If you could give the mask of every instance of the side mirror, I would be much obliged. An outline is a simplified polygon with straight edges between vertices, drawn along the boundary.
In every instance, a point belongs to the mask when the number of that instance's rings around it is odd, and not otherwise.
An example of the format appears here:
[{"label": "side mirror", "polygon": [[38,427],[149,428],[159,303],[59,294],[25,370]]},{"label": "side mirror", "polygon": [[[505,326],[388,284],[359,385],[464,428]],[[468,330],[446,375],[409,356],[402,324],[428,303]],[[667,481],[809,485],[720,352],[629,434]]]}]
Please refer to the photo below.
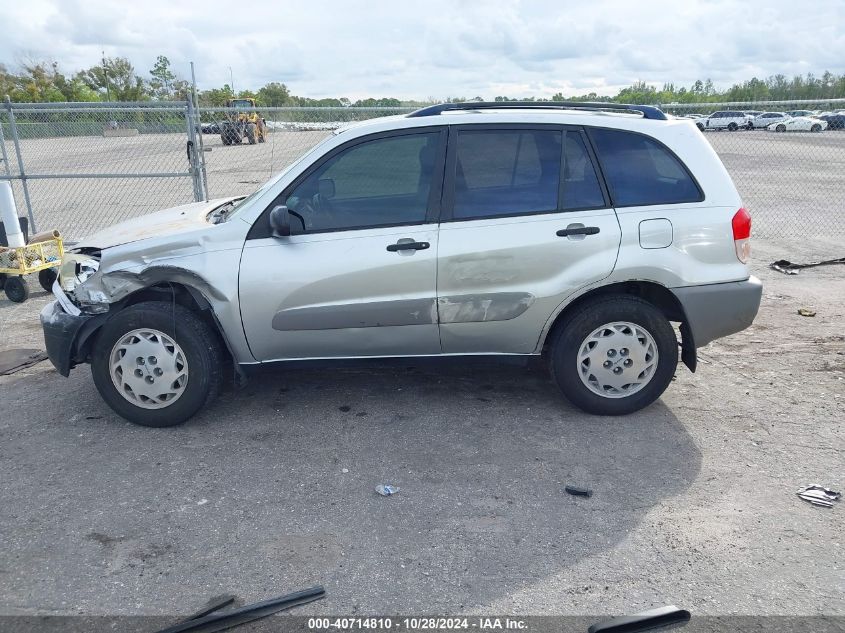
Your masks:
[{"label": "side mirror", "polygon": [[277,205],[271,210],[269,218],[273,236],[276,237],[291,236],[290,219],[290,214],[288,208],[283,205]]}]

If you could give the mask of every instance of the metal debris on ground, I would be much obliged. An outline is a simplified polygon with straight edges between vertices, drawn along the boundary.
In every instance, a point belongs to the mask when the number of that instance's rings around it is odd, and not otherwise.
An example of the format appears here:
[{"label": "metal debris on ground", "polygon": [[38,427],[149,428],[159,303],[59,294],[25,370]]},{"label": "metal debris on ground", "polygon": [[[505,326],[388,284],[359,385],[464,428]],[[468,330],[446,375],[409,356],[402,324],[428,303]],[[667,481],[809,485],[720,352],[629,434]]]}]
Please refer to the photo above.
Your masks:
[{"label": "metal debris on ground", "polygon": [[826,265],[845,264],[845,257],[834,259],[802,264],[796,264],[786,260],[778,260],[770,264],[770,268],[779,272],[789,275],[797,275],[800,269]]},{"label": "metal debris on ground", "polygon": [[569,494],[575,496],[591,497],[593,492],[591,489],[578,487],[569,485],[565,485],[565,491]]},{"label": "metal debris on ground", "polygon": [[617,617],[591,625],[588,629],[588,633],[628,633],[658,629],[669,627],[676,628],[672,625],[689,622],[691,616],[690,612],[671,605],[653,609],[629,616],[623,616]]},{"label": "metal debris on ground", "polygon": [[816,484],[812,484],[801,488],[797,491],[797,495],[802,499],[809,502],[814,505],[825,507],[832,507],[834,502],[841,498],[841,493]]},{"label": "metal debris on ground", "polygon": [[816,311],[809,308],[799,308],[798,310],[798,314],[805,317],[815,317],[817,313],[816,312]]},{"label": "metal debris on ground", "polygon": [[0,375],[9,375],[47,359],[48,357],[45,351],[34,349],[12,349],[0,351]]},{"label": "metal debris on ground", "polygon": [[380,484],[375,487],[375,491],[382,496],[391,496],[399,492],[400,488],[399,487],[386,484]]},{"label": "metal debris on ground", "polygon": [[325,597],[325,590],[321,585],[315,587],[221,613],[214,612],[234,602],[234,596],[222,596],[217,599],[212,599],[202,610],[177,624],[162,630],[157,633],[181,633],[189,631],[193,633],[209,633],[219,631],[241,625],[299,605],[308,603]]}]

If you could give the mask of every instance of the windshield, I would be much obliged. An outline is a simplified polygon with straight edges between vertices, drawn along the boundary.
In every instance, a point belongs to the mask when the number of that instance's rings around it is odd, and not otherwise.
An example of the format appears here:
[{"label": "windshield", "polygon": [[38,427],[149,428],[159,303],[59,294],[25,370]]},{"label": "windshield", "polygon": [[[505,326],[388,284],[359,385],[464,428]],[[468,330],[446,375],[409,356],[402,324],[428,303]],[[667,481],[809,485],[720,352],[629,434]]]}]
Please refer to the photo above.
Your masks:
[{"label": "windshield", "polygon": [[239,108],[251,108],[255,106],[250,100],[246,99],[236,99],[232,101],[232,107]]}]

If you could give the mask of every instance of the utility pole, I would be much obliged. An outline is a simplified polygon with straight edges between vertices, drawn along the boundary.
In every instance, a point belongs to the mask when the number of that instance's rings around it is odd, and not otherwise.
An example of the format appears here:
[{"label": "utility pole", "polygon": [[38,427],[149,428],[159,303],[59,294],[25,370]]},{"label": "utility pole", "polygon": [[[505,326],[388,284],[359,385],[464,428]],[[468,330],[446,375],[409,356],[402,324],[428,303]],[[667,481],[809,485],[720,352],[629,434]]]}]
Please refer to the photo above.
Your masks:
[{"label": "utility pole", "polygon": [[230,72],[230,86],[232,93],[233,99],[236,95],[235,88],[234,89],[233,75],[232,68],[230,65],[228,68]]},{"label": "utility pole", "polygon": [[107,102],[111,102],[107,70],[106,61],[104,50],[102,52],[102,59],[104,80],[107,93]]}]

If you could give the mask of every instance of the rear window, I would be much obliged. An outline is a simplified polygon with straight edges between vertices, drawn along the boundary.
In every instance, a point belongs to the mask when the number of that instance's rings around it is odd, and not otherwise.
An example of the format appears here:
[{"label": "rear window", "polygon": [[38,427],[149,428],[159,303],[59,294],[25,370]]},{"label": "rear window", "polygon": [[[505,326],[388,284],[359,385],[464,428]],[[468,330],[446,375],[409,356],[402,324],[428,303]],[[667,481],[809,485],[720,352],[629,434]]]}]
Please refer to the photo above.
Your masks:
[{"label": "rear window", "polygon": [[616,207],[698,202],[704,199],[702,193],[683,164],[662,145],[645,135],[620,130],[593,128],[590,133]]}]

